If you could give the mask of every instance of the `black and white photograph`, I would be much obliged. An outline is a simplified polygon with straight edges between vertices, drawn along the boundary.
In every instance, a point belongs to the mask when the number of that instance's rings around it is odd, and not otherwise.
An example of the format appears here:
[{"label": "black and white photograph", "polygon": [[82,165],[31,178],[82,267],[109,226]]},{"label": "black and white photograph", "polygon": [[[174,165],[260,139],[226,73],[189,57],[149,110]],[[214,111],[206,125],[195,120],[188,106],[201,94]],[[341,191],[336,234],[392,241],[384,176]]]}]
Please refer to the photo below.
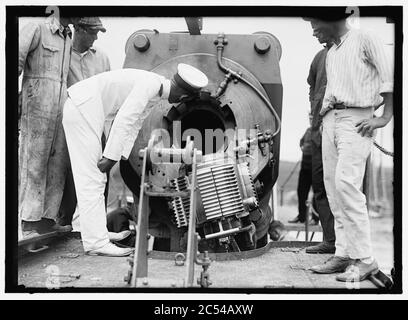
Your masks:
[{"label": "black and white photograph", "polygon": [[[172,294],[213,296],[232,293],[245,300],[251,294],[270,300],[275,296],[325,294],[400,296],[403,292],[403,200],[402,171],[403,5],[337,4],[248,3],[244,5],[204,3],[110,3],[83,5],[46,2],[31,4],[4,4],[4,46],[5,58],[4,109],[5,137],[4,204],[5,292],[24,296],[28,293],[66,294],[91,293],[161,294],[161,299],[176,299]],[[250,304],[226,305],[197,308],[159,305],[150,311],[156,315],[173,315],[188,319],[199,313],[251,315]]]}]

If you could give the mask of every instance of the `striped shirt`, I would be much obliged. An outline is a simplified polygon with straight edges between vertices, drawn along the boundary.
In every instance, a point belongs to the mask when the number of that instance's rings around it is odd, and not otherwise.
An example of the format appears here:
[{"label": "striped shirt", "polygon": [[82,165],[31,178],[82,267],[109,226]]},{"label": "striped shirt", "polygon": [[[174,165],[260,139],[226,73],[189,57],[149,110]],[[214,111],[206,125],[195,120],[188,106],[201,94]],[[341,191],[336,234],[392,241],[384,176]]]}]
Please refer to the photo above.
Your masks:
[{"label": "striped shirt", "polygon": [[393,66],[385,52],[384,44],[374,35],[368,32],[355,29],[351,29],[346,34],[341,37],[338,46],[334,43],[327,54],[326,62],[327,84],[321,112],[322,116],[330,109],[334,103],[342,103],[347,106],[354,107],[376,107],[383,103],[383,99],[379,94],[393,91]]}]

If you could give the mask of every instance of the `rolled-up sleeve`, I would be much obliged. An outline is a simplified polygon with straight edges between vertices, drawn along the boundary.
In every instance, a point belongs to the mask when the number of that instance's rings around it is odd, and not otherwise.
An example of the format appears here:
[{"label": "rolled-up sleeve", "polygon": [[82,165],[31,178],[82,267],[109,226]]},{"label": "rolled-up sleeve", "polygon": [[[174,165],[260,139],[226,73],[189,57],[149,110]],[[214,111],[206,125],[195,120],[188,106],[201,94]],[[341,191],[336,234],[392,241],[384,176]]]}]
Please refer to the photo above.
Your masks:
[{"label": "rolled-up sleeve", "polygon": [[106,158],[117,161],[121,159],[121,157],[127,159],[133,147],[136,138],[140,129],[141,129],[143,122],[149,114],[151,108],[146,108],[150,100],[157,96],[159,91],[161,82],[159,77],[152,75],[152,77],[148,77],[137,82],[137,83],[120,108],[114,120],[103,155]]},{"label": "rolled-up sleeve", "polygon": [[23,72],[28,54],[32,51],[39,45],[40,37],[40,29],[37,23],[29,23],[20,30],[19,35],[19,59],[18,68],[19,76]]},{"label": "rolled-up sleeve", "polygon": [[394,69],[393,64],[390,58],[387,54],[385,49],[385,45],[378,37],[369,32],[364,35],[363,42],[363,47],[367,56],[370,62],[375,67],[378,72],[381,83],[380,84],[379,92],[382,93],[393,92],[393,73]]}]

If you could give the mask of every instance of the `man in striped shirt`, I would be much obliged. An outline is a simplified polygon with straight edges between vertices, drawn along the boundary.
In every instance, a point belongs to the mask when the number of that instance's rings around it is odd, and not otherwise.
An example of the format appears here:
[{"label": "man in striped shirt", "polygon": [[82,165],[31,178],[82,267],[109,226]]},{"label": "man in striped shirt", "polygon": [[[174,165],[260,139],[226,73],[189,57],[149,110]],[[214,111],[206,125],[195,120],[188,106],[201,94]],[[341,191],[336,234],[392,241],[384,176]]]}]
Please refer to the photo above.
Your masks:
[{"label": "man in striped shirt", "polygon": [[[335,219],[336,247],[335,255],[323,264],[311,268],[312,271],[319,273],[343,272],[335,277],[339,281],[362,281],[378,270],[378,265],[372,254],[369,220],[365,196],[362,191],[362,186],[366,162],[370,153],[374,130],[385,126],[391,120],[393,113],[393,68],[386,56],[384,46],[378,38],[370,33],[355,29],[349,29],[346,22],[345,9],[340,15],[338,12],[318,17],[323,22],[321,32],[326,33],[335,40],[326,57],[327,85],[321,112],[323,119],[322,145],[324,180],[328,198]],[[374,111],[384,103],[383,113],[381,117],[373,117]]]}]

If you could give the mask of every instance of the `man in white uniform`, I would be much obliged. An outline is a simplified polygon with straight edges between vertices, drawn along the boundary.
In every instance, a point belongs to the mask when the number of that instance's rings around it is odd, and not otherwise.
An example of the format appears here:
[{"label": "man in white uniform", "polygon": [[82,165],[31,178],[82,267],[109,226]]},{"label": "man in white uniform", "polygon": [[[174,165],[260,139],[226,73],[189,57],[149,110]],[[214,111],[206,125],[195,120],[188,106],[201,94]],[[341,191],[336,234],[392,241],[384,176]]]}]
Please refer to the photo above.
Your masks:
[{"label": "man in white uniform", "polygon": [[[179,102],[182,97],[196,94],[209,83],[205,74],[190,65],[179,64],[177,72],[172,80],[148,71],[133,69],[121,69],[99,74],[79,82],[69,88],[67,101],[64,106],[63,123],[69,152],[76,190],[80,220],[82,241],[85,252],[90,255],[122,256],[129,255],[133,249],[125,248],[120,248],[109,242],[104,201],[104,191],[107,178],[106,173],[114,164],[122,158],[127,159],[131,151],[143,121],[149,114],[152,104],[147,107],[150,100],[167,99],[171,103]],[[115,118],[108,137],[106,147],[102,153],[101,139],[106,119]]]},{"label": "man in white uniform", "polygon": [[[110,71],[110,64],[108,56],[98,48],[93,46],[95,40],[97,40],[99,32],[107,32],[99,17],[82,17],[74,24],[75,30],[73,41],[71,57],[67,82],[67,88],[78,82],[100,73]],[[79,217],[74,214],[77,202],[73,178],[72,174],[71,165],[69,164],[62,201],[60,206],[59,219],[61,225],[72,225],[74,230],[79,230]],[[102,140],[106,140],[104,136]]]}]

